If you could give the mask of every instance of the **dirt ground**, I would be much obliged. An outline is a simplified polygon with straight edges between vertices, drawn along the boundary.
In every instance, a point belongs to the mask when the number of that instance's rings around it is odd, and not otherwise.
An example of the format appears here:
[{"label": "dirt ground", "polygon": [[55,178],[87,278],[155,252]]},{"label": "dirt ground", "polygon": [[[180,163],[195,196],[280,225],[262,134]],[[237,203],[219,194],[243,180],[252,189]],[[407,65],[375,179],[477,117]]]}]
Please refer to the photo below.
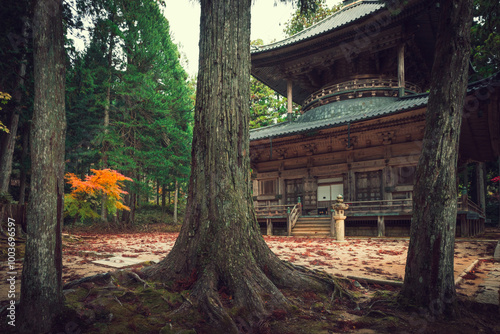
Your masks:
[{"label": "dirt ground", "polygon": [[[356,299],[332,300],[333,296],[321,295],[306,291],[282,291],[294,307],[291,311],[275,310],[269,318],[264,320],[256,333],[274,334],[349,333],[365,334],[388,333],[451,333],[455,334],[484,333],[500,333],[498,321],[498,308],[482,307],[474,298],[494,263],[489,261],[476,261],[481,258],[491,258],[500,235],[500,228],[488,232],[481,240],[457,239],[455,249],[455,278],[473,264],[478,263],[457,287],[460,316],[451,320],[437,318],[420,310],[403,310],[396,301],[399,288],[383,283],[370,283],[368,279],[400,281],[403,277],[409,238],[350,238],[340,243],[328,238],[265,237],[267,244],[279,257],[296,265],[323,270],[333,275],[349,277],[347,289]],[[205,321],[194,310],[176,319],[171,318],[171,312],[178,307],[189,291],[174,291],[159,283],[146,283],[131,278],[144,263],[131,267],[132,271],[124,271],[91,262],[114,256],[148,262],[162,260],[174,244],[178,234],[157,232],[149,233],[103,234],[81,233],[63,234],[63,279],[65,283],[100,273],[107,273],[106,279],[100,278],[65,289],[66,302],[73,311],[64,315],[56,322],[62,328],[54,328],[53,332],[66,332],[69,324],[83,333],[206,333]],[[0,308],[8,303],[8,269],[4,249],[2,253],[0,273]],[[16,298],[19,297],[22,263],[19,259],[14,264],[16,272]],[[231,298],[219,292],[226,308],[231,309]],[[12,328],[1,321],[0,332],[11,332]],[[23,257],[22,242],[15,253]]]},{"label": "dirt ground", "polygon": [[[325,271],[333,275],[360,278],[367,278],[399,281],[403,281],[407,250],[409,242],[408,238],[349,238],[344,242],[337,242],[332,239],[284,237],[266,236],[265,239],[271,250],[281,258],[295,264]],[[168,253],[174,244],[178,234],[174,233],[157,233],[97,234],[90,233],[64,234],[63,261],[63,279],[64,283],[83,277],[114,270],[114,268],[93,263],[91,261],[113,256],[120,256],[139,259],[146,261],[159,261]],[[497,240],[481,240],[457,239],[455,247],[455,279],[460,274],[478,258],[492,257]],[[0,305],[5,304],[8,299],[7,266],[6,259],[2,259],[0,270]],[[20,286],[20,274],[22,270],[22,263],[17,260],[16,265],[17,273],[16,296],[19,296]],[[473,294],[474,284],[470,286],[464,285],[463,293],[469,295]],[[481,283],[478,277],[475,283]]]}]

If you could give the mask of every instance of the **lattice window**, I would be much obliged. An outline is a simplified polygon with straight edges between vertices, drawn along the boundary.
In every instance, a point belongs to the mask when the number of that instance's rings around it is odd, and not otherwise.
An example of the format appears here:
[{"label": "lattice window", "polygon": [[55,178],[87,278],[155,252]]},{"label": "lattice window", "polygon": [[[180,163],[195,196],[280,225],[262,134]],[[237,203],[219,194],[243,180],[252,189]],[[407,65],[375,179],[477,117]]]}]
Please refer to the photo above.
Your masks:
[{"label": "lattice window", "polygon": [[290,180],[285,180],[286,192],[286,204],[294,204],[298,203],[299,196],[303,201],[303,179],[288,179]]},{"label": "lattice window", "polygon": [[259,182],[259,195],[275,195],[276,193],[276,180],[274,179],[270,180],[263,180]]},{"label": "lattice window", "polygon": [[356,180],[356,200],[361,201],[382,200],[382,171],[374,171],[372,172],[359,172],[355,174]]}]

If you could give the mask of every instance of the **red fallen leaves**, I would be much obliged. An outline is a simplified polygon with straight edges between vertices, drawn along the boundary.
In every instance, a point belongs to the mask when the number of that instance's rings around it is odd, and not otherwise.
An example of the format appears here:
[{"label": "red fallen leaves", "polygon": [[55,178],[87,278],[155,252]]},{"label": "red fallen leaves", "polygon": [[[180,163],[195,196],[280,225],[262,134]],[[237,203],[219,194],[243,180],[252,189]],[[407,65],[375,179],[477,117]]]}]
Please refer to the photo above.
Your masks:
[{"label": "red fallen leaves", "polygon": [[378,254],[380,254],[392,255],[396,256],[400,255],[404,252],[403,251],[399,251],[385,250],[379,249],[378,252]]},{"label": "red fallen leaves", "polygon": [[232,300],[232,295],[230,295],[227,287],[223,286],[219,289],[218,293],[221,299],[224,300]]},{"label": "red fallen leaves", "polygon": [[311,256],[311,252],[307,250],[306,251],[306,252],[299,255],[302,257],[309,257]]},{"label": "red fallen leaves", "polygon": [[470,272],[468,273],[463,276],[463,279],[468,280],[474,280],[479,277],[473,272]]},{"label": "red fallen leaves", "polygon": [[273,318],[277,320],[282,320],[286,318],[287,312],[286,310],[278,309],[274,310],[273,310],[272,314],[272,318]]},{"label": "red fallen leaves", "polygon": [[310,265],[323,266],[328,266],[328,263],[325,262],[320,260],[316,259],[317,260],[309,261]]},{"label": "red fallen leaves", "polygon": [[331,255],[325,252],[320,250],[321,251],[317,251],[316,254],[320,256],[327,257],[327,258],[331,257]]},{"label": "red fallen leaves", "polygon": [[138,256],[138,254],[122,254],[122,257],[137,258]]},{"label": "red fallen leaves", "polygon": [[197,273],[195,269],[193,269],[193,270],[188,278],[180,279],[175,282],[174,287],[174,291],[179,292],[181,291],[190,289],[192,285],[196,282],[198,278]]}]

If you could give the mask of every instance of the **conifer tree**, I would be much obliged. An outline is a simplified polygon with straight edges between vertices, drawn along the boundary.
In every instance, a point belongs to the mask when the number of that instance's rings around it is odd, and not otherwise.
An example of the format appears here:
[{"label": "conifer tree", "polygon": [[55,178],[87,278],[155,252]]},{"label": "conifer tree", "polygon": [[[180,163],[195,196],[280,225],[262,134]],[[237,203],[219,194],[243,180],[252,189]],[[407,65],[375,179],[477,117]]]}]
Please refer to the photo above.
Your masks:
[{"label": "conifer tree", "polygon": [[[70,114],[70,131],[75,131],[74,140],[80,140],[81,146],[73,145],[72,166],[85,162],[79,173],[86,173],[93,163],[118,170],[137,181],[128,185],[126,200],[132,211],[123,215],[123,221],[132,222],[138,196],[148,198],[156,181],[167,183],[184,180],[189,173],[191,125],[193,103],[186,73],[180,65],[177,47],[171,42],[168,23],[161,13],[158,3],[152,0],[132,2],[116,0],[96,0],[90,3],[82,3],[82,8],[93,18],[94,24],[89,45],[74,67],[72,104],[74,108]],[[84,127],[77,127],[84,122]]]}]

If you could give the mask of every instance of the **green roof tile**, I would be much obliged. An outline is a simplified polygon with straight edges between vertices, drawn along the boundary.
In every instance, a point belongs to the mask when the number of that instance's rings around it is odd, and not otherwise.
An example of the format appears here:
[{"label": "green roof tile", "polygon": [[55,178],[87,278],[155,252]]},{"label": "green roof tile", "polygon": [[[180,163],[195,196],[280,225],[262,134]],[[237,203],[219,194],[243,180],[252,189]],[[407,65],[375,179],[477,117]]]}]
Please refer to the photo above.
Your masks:
[{"label": "green roof tile", "polygon": [[[288,136],[323,129],[336,127],[348,124],[354,122],[361,121],[411,110],[427,106],[429,93],[423,93],[421,94],[409,95],[401,98],[387,97],[367,97],[341,101],[330,103],[310,110],[296,120],[291,122],[280,123],[266,127],[250,130],[250,141],[255,140]],[[468,84],[467,94],[470,95],[477,92],[481,98],[482,91],[488,91],[492,87],[497,87],[500,83],[500,72],[490,77],[476,82]]]}]

